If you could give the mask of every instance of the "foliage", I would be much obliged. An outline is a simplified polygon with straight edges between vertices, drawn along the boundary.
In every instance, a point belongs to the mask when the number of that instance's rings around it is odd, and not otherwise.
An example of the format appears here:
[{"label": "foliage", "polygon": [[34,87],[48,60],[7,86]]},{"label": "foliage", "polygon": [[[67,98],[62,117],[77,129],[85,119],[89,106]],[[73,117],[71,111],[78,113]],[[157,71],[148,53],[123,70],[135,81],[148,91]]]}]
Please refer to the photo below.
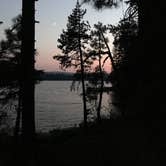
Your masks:
[{"label": "foliage", "polygon": [[104,8],[108,8],[117,7],[119,3],[120,2],[124,0],[83,0],[83,3],[91,3],[95,8],[99,9]]},{"label": "foliage", "polygon": [[126,3],[128,6],[127,10],[125,12],[124,18],[127,19],[134,18],[138,18],[138,0],[82,0],[83,3],[91,3],[91,5],[97,9],[109,8],[118,7],[119,7],[119,4],[122,3]]},{"label": "foliage", "polygon": [[124,111],[122,112],[125,113],[126,105],[131,94],[135,91],[136,87],[136,82],[137,78],[136,73],[135,75],[137,69],[135,67],[136,62],[137,54],[135,51],[136,47],[137,49],[138,37],[138,22],[133,19],[122,19],[117,26],[115,26],[109,25],[110,31],[113,34],[114,38],[114,43],[113,41],[114,47],[113,53],[114,55],[114,60],[116,68],[116,69],[117,70],[112,72],[110,77],[112,83],[115,88],[115,92],[118,97],[115,102],[114,100],[113,102],[118,103],[120,109]]},{"label": "foliage", "polygon": [[[87,21],[83,21],[83,18],[86,13],[86,10],[81,9],[81,7],[78,2],[76,6],[73,10],[72,13],[68,18],[67,29],[62,31],[62,35],[61,33],[59,40],[58,38],[58,43],[59,43],[58,47],[62,52],[62,54],[54,56],[54,59],[57,59],[60,63],[62,68],[66,68],[73,67],[79,69],[80,67],[80,53],[79,44],[81,41],[81,47],[84,58],[85,61],[87,54],[86,46],[90,37],[88,33],[89,29],[90,31],[90,26],[88,22]],[[84,67],[86,67],[88,66],[88,62],[86,65],[84,63]]]},{"label": "foliage", "polygon": [[[94,24],[94,28],[95,29],[91,30],[91,34],[90,47],[89,52],[90,58],[92,58],[94,60],[100,59],[98,58],[103,55],[100,54],[106,54],[106,51],[105,51],[107,47],[106,47],[104,39],[102,35],[103,34],[104,36],[107,32],[107,28],[105,24],[104,26],[101,22],[96,23],[98,24]],[[106,38],[107,43],[108,42],[108,38]]]},{"label": "foliage", "polygon": [[107,48],[105,43],[105,39],[108,43],[108,39],[106,38],[104,38],[104,33],[105,35],[107,31],[107,27],[100,22],[96,23],[98,24],[94,24],[94,28],[95,29],[91,30],[90,51],[90,57],[88,58],[93,58],[91,59],[97,61],[98,65],[95,68],[95,73],[96,74],[92,75],[97,77],[93,77],[93,79],[89,81],[87,88],[89,87],[93,87],[94,88],[99,89],[99,92],[95,91],[97,92],[94,91],[87,93],[88,98],[91,104],[93,99],[95,102],[94,107],[90,108],[93,109],[95,109],[97,113],[97,117],[98,123],[101,119],[101,115],[100,117],[102,99],[104,83],[104,74],[102,64],[103,55],[105,54],[105,49]]},{"label": "foliage", "polygon": [[6,60],[10,61],[10,62],[15,64],[19,64],[20,60],[21,48],[21,20],[22,16],[20,15],[19,15],[12,20],[12,24],[11,28],[6,29],[5,32],[6,39],[1,41],[0,44],[0,59],[2,60]]},{"label": "foliage", "polygon": [[[2,114],[7,116],[7,110],[12,108],[13,107],[15,111],[18,108],[14,108],[16,103],[15,102],[17,99],[18,101],[18,90],[19,68],[20,63],[21,49],[21,15],[19,15],[13,19],[12,22],[12,26],[9,28],[5,30],[5,35],[6,39],[1,41],[0,44],[0,78],[1,76],[0,85],[0,102]],[[11,106],[10,108],[6,108],[10,106]]]},{"label": "foliage", "polygon": [[125,2],[128,4],[128,7],[125,12],[124,19],[131,20],[129,19],[134,19],[136,22],[138,19],[138,0],[129,0]]},{"label": "foliage", "polygon": [[135,55],[131,55],[131,49],[133,52],[133,47],[137,40],[138,32],[138,25],[136,21],[132,19],[133,20],[121,20],[117,26],[109,25],[110,29],[110,32],[113,34],[114,38],[114,43],[113,41],[114,47],[114,59],[116,66],[116,68],[122,68],[125,64],[126,66],[128,65],[130,56],[134,56]]},{"label": "foliage", "polygon": [[21,52],[21,15],[19,15],[13,19],[12,22],[13,22],[11,27],[5,30],[5,33],[6,39],[1,41],[0,44],[0,69],[1,67],[0,73],[1,79],[0,86],[3,85],[5,80],[8,80],[4,83],[8,83],[7,82],[12,84],[13,80],[17,80],[18,78],[19,68]]},{"label": "foliage", "polygon": [[[136,70],[134,65],[138,62],[136,62],[137,53],[135,53],[135,49],[137,45],[138,41],[138,8],[137,1],[135,0],[127,0],[129,1],[124,1],[129,5],[125,13],[124,19],[121,20],[117,26],[109,25],[108,26],[109,32],[113,34],[114,40],[113,58],[111,59],[113,63],[113,67],[114,69],[110,76],[111,81],[114,87],[114,91],[118,97],[116,103],[118,102],[119,107],[121,107],[121,110],[124,110],[125,105],[130,92],[132,92],[135,87],[135,77],[133,77],[133,71],[137,71]],[[98,9],[114,7],[114,6],[117,7],[119,2],[121,1],[114,1],[112,0],[108,1],[88,0],[84,0],[84,3],[89,2],[95,7]]]}]

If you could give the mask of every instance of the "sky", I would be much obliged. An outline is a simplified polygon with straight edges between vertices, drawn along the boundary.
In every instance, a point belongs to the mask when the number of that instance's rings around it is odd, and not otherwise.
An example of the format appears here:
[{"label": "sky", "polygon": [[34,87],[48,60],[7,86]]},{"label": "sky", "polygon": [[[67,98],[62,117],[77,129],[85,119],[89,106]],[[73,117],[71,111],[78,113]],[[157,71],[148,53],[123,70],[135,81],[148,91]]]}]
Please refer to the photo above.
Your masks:
[{"label": "sky", "polygon": [[[36,42],[36,48],[38,52],[38,56],[36,58],[36,63],[35,65],[37,69],[41,69],[45,71],[60,71],[58,62],[53,59],[54,55],[60,52],[57,48],[57,40],[61,34],[62,30],[66,28],[67,21],[67,17],[72,13],[72,10],[75,6],[77,0],[40,0],[36,2],[36,20],[40,22],[39,24],[36,24],[36,36],[35,34]],[[87,8],[87,12],[83,20],[88,20],[91,26],[99,21],[105,24],[112,24],[116,25],[123,16],[123,10],[124,10],[122,5],[117,9],[106,9],[97,11],[91,6],[86,4],[82,6],[83,9]],[[0,0],[0,21],[3,21],[4,23],[0,25],[0,40],[4,38],[4,29],[10,27],[11,23],[11,19],[21,13],[22,7],[22,0]],[[110,63],[107,63],[105,68],[108,70],[110,69]],[[110,43],[110,47],[112,47],[111,42],[113,40],[111,37]]]}]

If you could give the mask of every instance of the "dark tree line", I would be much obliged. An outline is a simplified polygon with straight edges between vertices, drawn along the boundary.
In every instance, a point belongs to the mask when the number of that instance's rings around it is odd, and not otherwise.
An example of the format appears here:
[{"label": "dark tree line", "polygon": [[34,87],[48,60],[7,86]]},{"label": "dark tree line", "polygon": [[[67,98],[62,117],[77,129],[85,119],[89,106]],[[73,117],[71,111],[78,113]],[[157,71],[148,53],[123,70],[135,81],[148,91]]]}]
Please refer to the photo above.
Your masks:
[{"label": "dark tree line", "polygon": [[[161,36],[164,40],[165,30],[164,20],[166,10],[162,0],[157,1],[153,0],[149,2],[144,0],[126,0],[129,6],[125,13],[125,17],[121,20],[117,26],[110,25],[105,26],[100,23],[94,25],[94,29],[90,31],[89,23],[82,20],[87,10],[82,10],[78,1],[70,16],[68,18],[67,30],[63,30],[59,40],[59,47],[62,51],[62,55],[57,55],[53,57],[61,62],[62,67],[73,67],[77,68],[76,79],[81,79],[82,85],[82,90],[84,118],[84,125],[86,128],[89,109],[87,105],[88,97],[87,91],[85,83],[86,78],[85,73],[92,70],[90,68],[94,61],[99,62],[93,75],[89,75],[91,83],[96,87],[100,88],[99,92],[99,101],[96,105],[97,117],[98,122],[102,121],[100,115],[102,98],[104,90],[104,73],[102,61],[104,58],[104,63],[109,57],[113,70],[109,77],[114,88],[111,88],[118,97],[118,103],[115,103],[121,108],[122,114],[122,118],[127,119],[142,120],[145,125],[145,132],[148,127],[148,133],[152,137],[154,131],[159,128],[163,129],[161,134],[165,133],[165,121],[162,125],[158,120],[165,120],[164,85],[164,67],[165,43],[161,40]],[[23,154],[18,158],[22,160],[21,164],[25,165],[26,161],[30,162],[33,157],[33,146],[35,135],[35,112],[34,107],[35,71],[34,67],[35,59],[34,60],[35,50],[34,46],[35,38],[35,0],[23,0],[22,6],[23,8],[21,24],[17,24],[21,17],[17,17],[14,21],[14,27],[6,30],[7,41],[1,41],[0,60],[0,73],[1,77],[0,84],[0,88],[7,87],[10,93],[5,92],[6,98],[19,97],[19,108],[17,116],[15,133],[18,133],[19,127],[19,119],[22,118],[22,143],[24,149]],[[84,0],[85,3],[89,2],[98,9],[117,7],[122,0]],[[108,41],[104,34],[108,32],[112,33],[114,37],[114,49],[112,54],[108,45]],[[152,139],[150,139],[150,145],[147,149],[151,148]],[[0,113],[0,118],[6,115]],[[98,95],[93,93],[94,98]],[[1,69],[6,69],[5,72]]]},{"label": "dark tree line", "polygon": [[[125,102],[126,108],[126,113],[128,117],[142,119],[146,119],[147,123],[155,119],[163,119],[164,115],[165,115],[164,111],[163,96],[162,90],[164,89],[163,81],[164,77],[164,42],[161,42],[161,38],[165,33],[165,26],[163,23],[164,19],[165,7],[162,1],[160,0],[156,2],[155,0],[149,2],[141,0],[130,0],[125,2],[129,3],[129,7],[126,12],[127,19],[123,21],[119,24],[120,28],[117,32],[122,35],[123,31],[125,31],[124,26],[130,26],[126,30],[125,34],[126,36],[122,36],[114,41],[115,47],[116,57],[117,59],[118,54],[124,55],[124,52],[119,52],[119,45],[121,48],[128,48],[126,53],[128,59],[126,64],[125,56],[123,60],[123,64],[127,66],[121,71],[120,75],[126,79],[128,86],[128,92],[125,91],[123,95],[126,93],[128,98]],[[112,0],[108,1],[88,0],[83,1],[88,2],[95,6],[96,8],[117,7],[120,1],[116,1]],[[130,40],[126,35],[134,28],[136,32],[138,29],[138,34],[133,34],[133,36]],[[122,45],[126,43],[130,44],[131,43],[133,47]],[[118,77],[118,73],[113,77]],[[115,32],[113,35],[117,36]]]}]

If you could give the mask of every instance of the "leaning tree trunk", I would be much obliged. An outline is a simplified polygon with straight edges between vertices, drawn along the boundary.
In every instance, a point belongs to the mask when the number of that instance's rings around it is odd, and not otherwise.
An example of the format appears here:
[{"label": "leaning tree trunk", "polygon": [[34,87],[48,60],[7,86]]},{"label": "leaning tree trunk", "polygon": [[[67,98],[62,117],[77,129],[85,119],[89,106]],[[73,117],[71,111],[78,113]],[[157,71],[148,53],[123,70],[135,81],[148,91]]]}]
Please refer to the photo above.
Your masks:
[{"label": "leaning tree trunk", "polygon": [[99,32],[99,65],[100,79],[101,83],[100,86],[99,101],[97,109],[97,120],[99,124],[101,121],[101,111],[102,101],[103,93],[104,81],[102,68],[101,55],[101,42],[100,44],[101,40],[101,37]]},{"label": "leaning tree trunk", "polygon": [[23,0],[22,3],[22,18],[23,16],[22,23],[22,54],[21,71],[22,69],[21,78],[21,85],[22,95],[21,93],[22,99],[22,129],[23,141],[27,142],[31,142],[32,141],[34,137],[35,131],[34,102],[34,52],[34,44],[35,38],[34,40],[35,32],[35,20],[34,15],[35,9],[35,1],[33,0]]},{"label": "leaning tree trunk", "polygon": [[97,120],[99,124],[101,121],[101,108],[102,104],[103,92],[104,83],[103,74],[101,62],[101,54],[99,58],[99,63],[100,77],[101,81],[100,79],[101,83],[100,86],[99,101],[97,111]]}]

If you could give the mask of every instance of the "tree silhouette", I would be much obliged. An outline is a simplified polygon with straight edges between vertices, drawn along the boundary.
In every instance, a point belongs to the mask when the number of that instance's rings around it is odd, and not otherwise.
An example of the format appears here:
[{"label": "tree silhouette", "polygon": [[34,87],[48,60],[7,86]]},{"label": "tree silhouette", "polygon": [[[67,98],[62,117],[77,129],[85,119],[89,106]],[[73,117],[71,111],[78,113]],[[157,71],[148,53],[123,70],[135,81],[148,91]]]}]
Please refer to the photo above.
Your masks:
[{"label": "tree silhouette", "polygon": [[19,58],[21,53],[20,48],[21,50],[21,15],[18,15],[18,16],[12,19],[12,24],[11,28],[6,29],[5,32],[6,39],[1,41],[0,44],[0,56],[1,60],[4,60],[9,61],[15,64],[19,64],[20,62],[20,58]]},{"label": "tree silhouette", "polygon": [[[21,140],[22,149],[12,149],[18,154],[19,158],[19,162],[23,161],[23,165],[30,160],[32,160],[34,147],[33,147],[35,132],[34,106],[34,92],[35,76],[38,76],[37,71],[35,71],[34,66],[35,61],[34,60],[35,49],[34,48],[34,22],[35,24],[34,15],[34,0],[31,1],[23,1],[23,11],[22,15],[14,19],[12,27],[6,30],[6,40],[1,41],[1,60],[6,63],[5,66],[0,66],[4,69],[10,71],[6,74],[10,74],[7,78],[3,79],[2,83],[4,82],[3,86],[7,86],[12,82],[16,83],[16,86],[14,87],[15,84],[12,84],[12,89],[16,88],[18,90],[16,94],[19,99],[19,107],[21,109],[21,113],[19,108],[16,121],[15,134],[18,134],[20,118],[22,112],[22,142]],[[18,144],[15,145],[19,148]],[[11,71],[9,69],[12,67]],[[21,150],[21,154],[19,151]]]},{"label": "tree silhouette", "polygon": [[135,56],[136,57],[135,49],[137,45],[138,33],[138,25],[136,21],[130,18],[131,19],[122,19],[117,26],[110,25],[110,32],[113,34],[114,38],[114,43],[113,41],[114,47],[113,51],[115,66],[116,66],[116,70],[111,73],[111,81],[116,90],[116,92],[118,95],[118,101],[116,101],[121,109],[122,113],[124,113],[123,116],[126,116],[128,110],[124,110],[126,109],[127,101],[128,101],[130,96],[135,92],[137,86],[136,85],[137,75],[135,75],[136,70],[135,66],[136,62]]},{"label": "tree silhouette", "polygon": [[[18,135],[18,134],[20,130],[21,112],[22,106],[21,88],[20,90],[21,80],[20,81],[21,73],[21,57],[22,59],[21,52],[21,43],[22,43],[21,39],[22,39],[21,31],[22,23],[21,25],[22,19],[22,17],[23,16],[19,15],[12,19],[12,23],[11,27],[6,29],[5,31],[5,35],[6,39],[1,41],[0,44],[0,74],[1,78],[0,83],[0,87],[7,91],[6,93],[6,97],[4,97],[2,101],[3,105],[8,105],[9,101],[13,99],[18,101],[18,103],[17,107],[15,107],[17,111],[16,121],[14,134],[17,139]],[[35,70],[35,81],[37,81],[41,79],[42,71],[38,70]],[[0,95],[5,93],[5,91],[1,91]],[[36,50],[35,53],[36,55]]]},{"label": "tree silhouette", "polygon": [[[0,61],[1,67],[0,73],[1,79],[0,86],[5,90],[0,92],[6,95],[5,96],[2,101],[4,103],[2,104],[7,106],[11,100],[18,100],[18,104],[19,103],[16,109],[17,110],[17,114],[15,131],[15,135],[17,135],[19,130],[20,122],[20,116],[21,110],[20,112],[21,106],[21,99],[19,93],[19,75],[21,53],[21,15],[19,15],[13,19],[12,22],[13,22],[11,27],[5,30],[5,33],[6,39],[1,41],[0,44]],[[13,103],[11,102],[10,102],[11,104]]]},{"label": "tree silhouette", "polygon": [[102,99],[104,83],[102,61],[102,55],[105,54],[105,49],[107,49],[105,42],[108,42],[108,39],[102,37],[105,35],[103,34],[107,32],[107,27],[105,26],[100,22],[96,23],[98,24],[94,24],[94,30],[91,31],[91,40],[90,45],[92,50],[90,52],[91,58],[96,59],[97,59],[98,63],[98,65],[95,72],[98,73],[99,78],[94,77],[96,78],[93,79],[99,80],[95,83],[99,84],[100,93],[99,94],[99,100],[97,108],[97,119],[100,124],[101,118],[101,114],[100,116],[101,109]]},{"label": "tree silhouette", "polygon": [[86,55],[86,44],[88,43],[89,37],[88,32],[90,27],[88,23],[88,22],[83,21],[83,18],[86,13],[86,10],[81,9],[81,4],[80,6],[79,1],[77,1],[76,5],[72,12],[72,13],[68,18],[67,29],[63,31],[58,40],[59,45],[58,46],[62,51],[63,54],[54,56],[54,58],[60,61],[61,66],[65,68],[67,68],[73,66],[78,69],[78,70],[81,74],[82,90],[83,101],[84,113],[84,125],[87,126],[87,110],[86,101],[85,82],[85,78],[84,74],[85,70],[85,60],[84,62]]}]

